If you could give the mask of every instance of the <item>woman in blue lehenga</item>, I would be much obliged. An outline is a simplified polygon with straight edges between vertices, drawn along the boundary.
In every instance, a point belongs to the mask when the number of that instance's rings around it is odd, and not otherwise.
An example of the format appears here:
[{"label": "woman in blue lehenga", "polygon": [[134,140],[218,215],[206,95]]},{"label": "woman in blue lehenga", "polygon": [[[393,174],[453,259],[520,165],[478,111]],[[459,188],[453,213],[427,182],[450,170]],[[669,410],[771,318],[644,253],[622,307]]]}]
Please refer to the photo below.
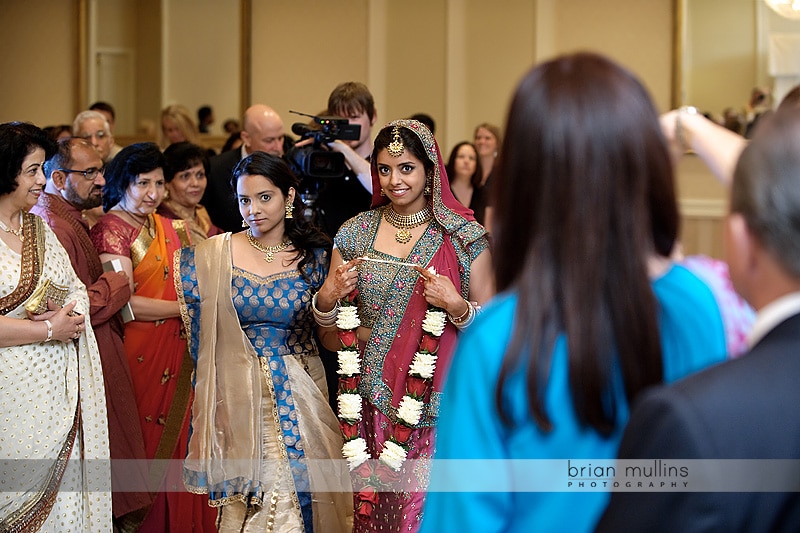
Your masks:
[{"label": "woman in blue lehenga", "polygon": [[189,490],[209,494],[209,504],[220,508],[219,531],[324,531],[349,531],[352,526],[352,497],[347,470],[341,459],[341,436],[336,418],[328,403],[325,375],[315,342],[311,298],[327,276],[329,259],[327,238],[292,212],[303,207],[296,190],[297,180],[282,159],[257,151],[238,163],[231,180],[247,230],[236,234],[224,233],[176,255],[176,281],[190,348],[196,367],[192,428],[184,470],[184,482]]}]

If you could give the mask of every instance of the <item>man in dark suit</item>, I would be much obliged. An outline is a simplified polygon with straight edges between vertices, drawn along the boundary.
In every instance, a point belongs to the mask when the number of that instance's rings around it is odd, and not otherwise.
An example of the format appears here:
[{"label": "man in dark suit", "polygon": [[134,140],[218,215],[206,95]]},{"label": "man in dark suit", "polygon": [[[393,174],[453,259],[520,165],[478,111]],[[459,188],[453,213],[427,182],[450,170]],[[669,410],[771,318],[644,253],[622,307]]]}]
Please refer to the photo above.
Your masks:
[{"label": "man in dark suit", "polygon": [[224,231],[237,232],[242,230],[242,220],[235,197],[235,193],[230,186],[232,171],[240,160],[255,151],[261,151],[280,156],[284,156],[284,143],[285,139],[284,126],[281,118],[274,109],[262,104],[254,104],[246,110],[243,117],[243,129],[241,133],[243,144],[241,148],[228,151],[210,158],[210,173],[206,190],[201,203],[208,211],[213,223]]},{"label": "man in dark suit", "polygon": [[[703,459],[690,468],[710,469],[715,490],[742,492],[614,492],[597,531],[800,531],[800,329],[800,111],[788,110],[763,121],[754,140],[743,152],[735,169],[729,215],[726,221],[726,253],[734,286],[759,313],[749,339],[751,351],[746,355],[680,381],[671,387],[661,387],[644,394],[635,407],[618,452],[621,459]],[[766,474],[755,460],[737,464],[714,461],[723,459],[791,459],[783,464],[773,492],[759,492],[758,482],[775,482],[775,473]]]}]

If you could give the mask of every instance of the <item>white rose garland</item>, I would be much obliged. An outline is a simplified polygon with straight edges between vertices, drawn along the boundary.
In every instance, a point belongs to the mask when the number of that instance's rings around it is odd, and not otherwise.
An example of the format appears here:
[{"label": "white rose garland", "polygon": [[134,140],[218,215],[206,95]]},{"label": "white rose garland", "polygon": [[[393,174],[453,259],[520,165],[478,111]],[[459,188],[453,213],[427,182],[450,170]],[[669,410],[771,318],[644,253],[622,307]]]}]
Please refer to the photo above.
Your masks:
[{"label": "white rose garland", "polygon": [[[338,418],[349,421],[359,421],[362,416],[363,405],[361,396],[356,393],[342,392],[337,396]],[[343,456],[347,460],[349,469],[353,470],[371,458],[364,439],[360,436],[344,443],[342,449]],[[407,426],[416,427],[420,422],[424,405],[420,400],[404,395],[398,408],[397,416]],[[379,460],[395,471],[399,471],[407,457],[407,449],[390,438],[384,442]],[[358,352],[353,348],[345,348],[337,353],[339,366],[337,373],[344,377],[351,377],[361,373],[361,359]],[[435,371],[437,358],[435,354],[416,352],[408,373],[426,379],[432,379]],[[422,322],[422,330],[437,338],[441,336],[446,326],[446,312],[429,307]],[[354,330],[361,324],[356,305],[341,305],[336,324],[340,330]],[[429,271],[436,274],[432,266]]]}]

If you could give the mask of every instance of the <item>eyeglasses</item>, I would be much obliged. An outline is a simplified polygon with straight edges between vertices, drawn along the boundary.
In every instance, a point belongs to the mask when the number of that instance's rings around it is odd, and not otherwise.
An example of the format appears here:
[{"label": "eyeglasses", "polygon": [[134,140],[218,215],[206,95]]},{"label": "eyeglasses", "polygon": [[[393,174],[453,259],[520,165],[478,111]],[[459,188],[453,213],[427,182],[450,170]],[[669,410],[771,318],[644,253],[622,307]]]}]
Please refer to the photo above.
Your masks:
[{"label": "eyeglasses", "polygon": [[101,140],[105,139],[108,135],[105,131],[101,130],[95,133],[91,133],[78,136],[87,140],[91,140],[93,137],[99,140]]},{"label": "eyeglasses", "polygon": [[77,173],[83,175],[84,179],[88,181],[94,181],[98,174],[104,174],[105,170],[105,167],[97,169],[98,168],[91,168],[87,170],[78,170],[62,168],[58,168],[57,170],[67,173]]}]

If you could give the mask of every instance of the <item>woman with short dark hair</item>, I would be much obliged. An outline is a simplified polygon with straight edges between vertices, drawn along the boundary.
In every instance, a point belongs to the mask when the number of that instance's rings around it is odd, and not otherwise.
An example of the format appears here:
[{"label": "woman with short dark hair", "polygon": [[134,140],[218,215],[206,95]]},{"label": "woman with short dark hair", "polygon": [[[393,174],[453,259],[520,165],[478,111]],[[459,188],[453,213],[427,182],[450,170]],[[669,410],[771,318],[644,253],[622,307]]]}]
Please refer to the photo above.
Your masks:
[{"label": "woman with short dark hair", "polygon": [[0,444],[0,457],[5,465],[0,482],[0,529],[7,531],[110,531],[112,527],[107,413],[102,367],[94,333],[85,315],[89,312],[89,302],[85,286],[75,274],[68,255],[51,229],[38,217],[28,212],[43,192],[46,182],[42,168],[46,158],[55,152],[55,147],[44,131],[31,124],[15,122],[0,124],[0,335]]},{"label": "woman with short dark hair", "polygon": [[173,256],[176,251],[192,243],[184,220],[171,220],[158,215],[155,211],[165,195],[165,158],[155,143],[137,143],[124,148],[106,167],[103,206],[106,213],[91,229],[91,236],[103,262],[116,261],[132,283],[130,305],[135,319],[125,324],[124,343],[132,380],[147,457],[156,460],[151,468],[151,478],[159,481],[153,503],[140,525],[142,530],[163,531],[184,531],[188,522],[197,531],[215,531],[216,512],[208,507],[202,496],[167,488],[163,460],[184,460],[189,431],[189,411],[192,399],[192,363],[187,353],[176,289],[171,274],[174,268]]},{"label": "woman with short dark hair", "polygon": [[170,219],[181,219],[186,221],[192,238],[192,242],[196,244],[212,236],[223,232],[213,224],[207,211],[200,203],[207,186],[210,165],[206,149],[186,141],[169,145],[164,151],[166,162],[164,170],[164,176],[168,193],[157,209],[158,214]]}]

